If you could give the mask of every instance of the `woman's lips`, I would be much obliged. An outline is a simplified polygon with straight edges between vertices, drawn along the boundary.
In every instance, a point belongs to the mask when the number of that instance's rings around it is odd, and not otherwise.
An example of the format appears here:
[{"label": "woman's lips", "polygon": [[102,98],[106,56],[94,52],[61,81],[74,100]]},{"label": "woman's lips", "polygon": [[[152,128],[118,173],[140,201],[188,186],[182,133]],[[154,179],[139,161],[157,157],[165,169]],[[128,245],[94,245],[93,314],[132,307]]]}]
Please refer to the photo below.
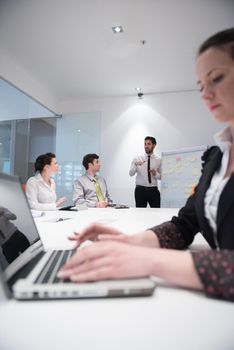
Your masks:
[{"label": "woman's lips", "polygon": [[212,111],[216,109],[221,105],[218,104],[212,104],[208,106],[210,111]]}]

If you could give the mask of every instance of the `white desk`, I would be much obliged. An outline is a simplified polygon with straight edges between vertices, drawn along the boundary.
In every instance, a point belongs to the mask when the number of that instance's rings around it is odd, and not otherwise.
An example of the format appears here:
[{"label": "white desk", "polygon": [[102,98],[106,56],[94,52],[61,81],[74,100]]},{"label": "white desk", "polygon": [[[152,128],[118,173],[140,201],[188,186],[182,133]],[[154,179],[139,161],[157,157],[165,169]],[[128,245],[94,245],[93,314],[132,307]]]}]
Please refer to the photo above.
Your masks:
[{"label": "white desk", "polygon": [[[2,300],[0,304],[1,325],[0,330],[0,350],[42,350],[53,349],[57,350],[72,349],[87,349],[114,350],[129,349],[140,350],[144,349],[151,350],[187,349],[194,350],[230,350],[234,348],[234,303],[219,301],[209,299],[200,293],[174,288],[168,288],[161,286],[156,288],[154,297],[90,300],[40,301],[19,302],[14,300],[6,301]],[[97,221],[117,227],[129,233],[150,227],[168,219],[178,211],[174,209],[132,209],[128,210],[102,209],[91,209],[77,213],[66,212],[57,214],[49,213],[50,219],[55,215],[70,216],[74,219],[58,223],[44,222],[45,218],[37,220],[37,224],[44,242],[51,246],[61,245],[66,241],[65,237],[75,229],[80,229],[86,224],[92,221]],[[202,243],[202,237],[197,240],[198,245]]]}]

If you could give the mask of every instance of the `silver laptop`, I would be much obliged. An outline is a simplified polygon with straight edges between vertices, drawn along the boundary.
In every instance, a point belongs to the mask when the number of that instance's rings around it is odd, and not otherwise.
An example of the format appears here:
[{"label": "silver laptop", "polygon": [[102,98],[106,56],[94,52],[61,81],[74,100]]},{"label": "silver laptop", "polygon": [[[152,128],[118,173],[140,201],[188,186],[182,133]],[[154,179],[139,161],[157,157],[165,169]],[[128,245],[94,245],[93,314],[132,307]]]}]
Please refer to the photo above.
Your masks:
[{"label": "silver laptop", "polygon": [[61,299],[77,298],[129,296],[147,296],[153,294],[155,287],[155,283],[149,278],[121,280],[114,280],[84,283],[73,283],[68,280],[61,280],[57,278],[57,272],[66,261],[74,254],[74,250],[54,251],[45,251],[41,241],[25,196],[18,178],[10,175],[0,173],[0,265],[1,269],[0,273],[3,285],[8,295],[20,300]]}]

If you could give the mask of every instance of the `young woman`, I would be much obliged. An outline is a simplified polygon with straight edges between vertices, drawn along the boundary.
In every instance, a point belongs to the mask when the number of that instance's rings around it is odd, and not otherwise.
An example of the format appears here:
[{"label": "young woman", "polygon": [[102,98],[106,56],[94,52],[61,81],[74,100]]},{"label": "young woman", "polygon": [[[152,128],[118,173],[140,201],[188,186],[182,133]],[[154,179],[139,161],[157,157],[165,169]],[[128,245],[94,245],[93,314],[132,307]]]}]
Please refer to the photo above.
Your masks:
[{"label": "young woman", "polygon": [[54,210],[68,200],[64,197],[56,199],[56,192],[55,183],[51,176],[58,171],[58,165],[55,154],[51,153],[47,153],[40,156],[36,160],[35,165],[35,176],[29,178],[26,184],[26,195],[30,205],[31,209],[40,210]]},{"label": "young woman", "polygon": [[[62,278],[68,278],[77,282],[93,280],[148,276],[155,275],[183,287],[202,290],[209,296],[234,301],[234,27],[213,35],[202,44],[199,50],[196,62],[196,75],[202,98],[215,118],[220,122],[228,125],[224,130],[215,136],[217,146],[210,148],[203,156],[203,172],[194,193],[188,200],[186,204],[179,212],[178,217],[174,217],[169,221],[146,231],[132,236],[126,236],[112,228],[95,225],[89,227],[76,236],[78,246],[87,239],[100,240],[91,245],[79,250],[62,269],[58,275]],[[190,245],[198,231],[202,233],[212,249],[193,252],[183,250]]]}]

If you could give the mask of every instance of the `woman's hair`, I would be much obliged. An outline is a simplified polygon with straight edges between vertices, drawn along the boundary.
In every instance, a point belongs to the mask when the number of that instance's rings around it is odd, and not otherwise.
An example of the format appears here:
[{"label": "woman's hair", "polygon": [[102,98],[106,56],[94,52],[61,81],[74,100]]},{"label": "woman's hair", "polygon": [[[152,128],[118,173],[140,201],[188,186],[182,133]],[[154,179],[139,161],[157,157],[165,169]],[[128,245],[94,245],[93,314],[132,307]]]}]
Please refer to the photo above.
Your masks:
[{"label": "woman's hair", "polygon": [[234,28],[230,28],[225,30],[224,30],[217,33],[213,35],[203,42],[200,47],[198,51],[198,56],[200,55],[210,48],[218,48],[227,52],[232,59],[234,60]]},{"label": "woman's hair", "polygon": [[53,158],[56,158],[56,155],[53,153],[48,153],[38,156],[36,160],[34,165],[35,169],[35,172],[39,172],[38,171],[41,173],[46,165],[50,165]]}]

